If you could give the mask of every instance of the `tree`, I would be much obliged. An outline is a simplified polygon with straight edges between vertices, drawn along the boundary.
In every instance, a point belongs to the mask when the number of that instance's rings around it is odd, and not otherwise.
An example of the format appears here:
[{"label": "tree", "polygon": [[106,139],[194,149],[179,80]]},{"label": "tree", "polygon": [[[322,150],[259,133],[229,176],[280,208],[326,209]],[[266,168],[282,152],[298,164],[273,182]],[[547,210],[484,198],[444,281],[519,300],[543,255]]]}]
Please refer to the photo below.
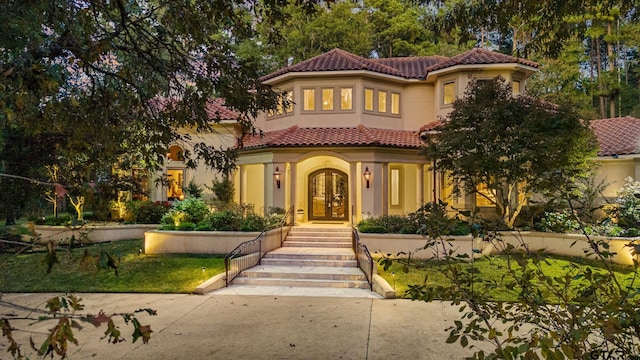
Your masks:
[{"label": "tree", "polygon": [[[512,227],[518,215],[533,193],[543,193],[554,190],[563,185],[570,186],[572,179],[588,176],[592,165],[589,159],[595,155],[597,143],[589,127],[581,121],[575,112],[565,106],[546,103],[529,96],[513,96],[511,88],[501,77],[489,80],[477,81],[469,85],[464,97],[454,103],[453,110],[443,124],[438,129],[438,134],[427,139],[423,152],[429,160],[435,160],[435,169],[449,174],[456,193],[479,194],[496,206],[498,214],[507,226]],[[478,190],[480,186],[486,186],[487,192]]]},{"label": "tree", "polygon": [[[179,130],[186,127],[202,132],[211,132],[218,115],[207,112],[207,105],[212,97],[226,98],[226,105],[240,114],[238,121],[249,128],[258,111],[275,106],[278,96],[258,80],[265,72],[262,61],[252,53],[241,51],[244,43],[254,41],[257,23],[280,21],[284,17],[279,1],[269,0],[257,3],[248,0],[202,1],[167,0],[113,1],[36,0],[28,2],[10,0],[0,2],[0,103],[1,154],[11,145],[5,140],[13,133],[24,134],[25,139],[49,139],[46,152],[27,149],[13,158],[38,159],[30,164],[72,164],[85,166],[88,177],[72,187],[84,186],[118,162],[122,168],[135,165],[153,170],[160,164],[168,146],[175,142],[192,144],[195,152],[184,154],[190,167],[199,160],[213,170],[228,172],[234,166],[227,151],[196,142]],[[19,165],[3,160],[2,172],[29,177]],[[38,160],[55,153],[56,162]],[[297,0],[296,4],[308,7],[313,1]],[[273,39],[278,29],[271,29]]]}]

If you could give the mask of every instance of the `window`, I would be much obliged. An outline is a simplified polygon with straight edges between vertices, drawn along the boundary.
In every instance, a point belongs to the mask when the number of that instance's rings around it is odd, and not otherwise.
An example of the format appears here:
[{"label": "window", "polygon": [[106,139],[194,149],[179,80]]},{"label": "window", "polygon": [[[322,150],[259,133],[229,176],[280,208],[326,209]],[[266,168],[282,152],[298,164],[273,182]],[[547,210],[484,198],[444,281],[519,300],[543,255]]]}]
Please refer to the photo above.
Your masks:
[{"label": "window", "polygon": [[285,114],[288,114],[293,113],[293,104],[294,106],[293,99],[293,92],[294,91],[290,90],[284,93],[284,102],[285,102],[284,106],[284,110]]},{"label": "window", "polygon": [[515,96],[520,94],[521,93],[520,82],[521,81],[517,81],[515,79],[512,83],[512,94]]},{"label": "window", "polygon": [[443,85],[443,104],[445,105],[452,104],[455,100],[455,82],[448,82]]},{"label": "window", "polygon": [[333,88],[323,88],[322,91],[322,110],[326,110],[329,111],[334,109],[334,93]]},{"label": "window", "polygon": [[167,155],[167,159],[170,161],[184,161],[184,154],[183,150],[180,146],[176,145],[173,145],[169,147]]},{"label": "window", "polygon": [[379,91],[378,94],[378,112],[383,113],[384,113],[388,110],[386,108],[387,106],[387,93],[383,91]]},{"label": "window", "polygon": [[401,204],[400,198],[401,190],[401,176],[399,168],[391,168],[390,171],[390,206],[400,206]]},{"label": "window", "polygon": [[313,89],[304,89],[303,92],[303,110],[306,111],[314,111],[315,109],[315,90]]},{"label": "window", "polygon": [[395,115],[401,114],[400,113],[400,94],[396,93],[392,93],[391,96],[391,113]]},{"label": "window", "polygon": [[184,184],[184,169],[168,169],[167,172],[168,185],[167,190],[167,198],[170,200],[180,199],[180,200],[184,198],[183,190]]},{"label": "window", "polygon": [[490,190],[487,185],[483,183],[477,186],[476,191],[476,206],[481,206],[490,207],[495,206],[495,202],[496,200],[494,194]]},{"label": "window", "polygon": [[342,88],[340,89],[341,95],[341,110],[352,110],[353,107],[352,102],[352,92],[353,92],[352,88]]},{"label": "window", "polygon": [[132,169],[132,177],[133,189],[131,193],[132,197],[131,196],[132,200],[147,200],[149,191],[149,179],[148,174],[145,170],[139,169]]},{"label": "window", "polygon": [[374,109],[374,93],[373,89],[365,89],[365,110],[368,111],[373,111]]}]

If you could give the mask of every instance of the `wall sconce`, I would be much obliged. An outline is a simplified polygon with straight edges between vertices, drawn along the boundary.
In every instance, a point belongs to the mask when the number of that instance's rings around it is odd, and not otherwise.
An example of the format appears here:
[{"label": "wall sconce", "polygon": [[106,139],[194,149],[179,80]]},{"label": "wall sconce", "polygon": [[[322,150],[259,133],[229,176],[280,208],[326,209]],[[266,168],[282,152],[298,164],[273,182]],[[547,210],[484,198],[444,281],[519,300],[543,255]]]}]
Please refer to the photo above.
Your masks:
[{"label": "wall sconce", "polygon": [[367,165],[363,174],[364,179],[366,183],[366,188],[369,188],[370,186],[371,173],[368,168],[368,166]]},{"label": "wall sconce", "polygon": [[281,177],[282,173],[279,171],[279,167],[276,167],[276,168],[273,174],[276,185],[276,186],[279,190],[281,186]]}]

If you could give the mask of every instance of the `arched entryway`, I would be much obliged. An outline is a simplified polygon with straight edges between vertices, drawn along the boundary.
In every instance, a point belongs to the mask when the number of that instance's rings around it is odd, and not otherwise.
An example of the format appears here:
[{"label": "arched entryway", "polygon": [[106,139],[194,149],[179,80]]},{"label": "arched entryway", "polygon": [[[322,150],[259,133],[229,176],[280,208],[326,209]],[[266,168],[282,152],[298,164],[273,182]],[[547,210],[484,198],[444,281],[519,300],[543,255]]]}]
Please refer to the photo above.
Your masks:
[{"label": "arched entryway", "polygon": [[340,221],[348,221],[349,213],[348,175],[345,173],[336,169],[326,168],[311,173],[308,178],[308,198],[309,220]]}]

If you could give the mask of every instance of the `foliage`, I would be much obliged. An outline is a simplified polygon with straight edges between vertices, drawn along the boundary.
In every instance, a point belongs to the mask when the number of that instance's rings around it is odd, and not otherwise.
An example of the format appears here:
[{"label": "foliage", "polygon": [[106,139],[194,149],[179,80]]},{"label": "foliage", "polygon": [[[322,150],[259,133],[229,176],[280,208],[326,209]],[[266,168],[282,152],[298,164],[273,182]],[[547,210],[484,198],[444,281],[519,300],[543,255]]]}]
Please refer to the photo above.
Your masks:
[{"label": "foliage", "polygon": [[202,186],[198,185],[193,181],[195,180],[191,180],[185,190],[187,196],[189,197],[202,198],[203,196],[203,190]]},{"label": "foliage", "polygon": [[178,202],[176,206],[164,215],[161,220],[161,224],[172,224],[176,226],[180,226],[180,224],[185,222],[198,223],[204,219],[210,211],[205,201],[200,198],[188,197],[182,201]]},{"label": "foliage", "polygon": [[580,228],[580,224],[573,214],[570,213],[566,210],[562,211],[556,212],[546,212],[539,222],[535,223],[534,227],[537,231],[561,233],[574,232]]},{"label": "foliage", "polygon": [[[513,96],[511,87],[498,77],[490,80],[477,81],[470,84],[463,98],[456,100],[452,111],[445,122],[437,129],[439,134],[427,138],[423,153],[429,159],[435,160],[437,170],[450,174],[455,193],[464,192],[483,196],[497,207],[500,218],[509,228],[513,226],[521,210],[533,193],[543,193],[567,186],[577,178],[588,177],[592,168],[591,159],[595,154],[596,142],[590,129],[570,108],[548,104],[528,96]],[[488,193],[476,190],[481,186],[486,186]]]},{"label": "foliage", "polygon": [[211,187],[208,188],[214,193],[216,201],[216,206],[223,209],[232,205],[235,189],[232,181],[227,178],[221,179],[223,180],[213,179]]},{"label": "foliage", "polygon": [[[539,252],[531,251],[518,233],[510,233],[518,241],[514,244],[503,240],[499,232],[479,231],[485,243],[504,253],[505,262],[497,265],[495,272],[503,275],[486,277],[479,276],[474,260],[468,267],[469,254],[454,255],[455,244],[442,232],[426,239],[428,247],[436,248],[445,265],[436,271],[447,279],[447,283],[410,285],[407,292],[412,299],[428,301],[444,298],[459,306],[461,318],[448,328],[449,334],[448,343],[458,343],[465,348],[472,342],[486,342],[492,345],[493,351],[476,350],[473,359],[499,358],[552,359],[574,358],[578,359],[599,357],[607,354],[622,355],[632,358],[640,355],[639,336],[640,316],[637,311],[640,300],[638,293],[638,258],[621,276],[611,262],[611,253],[607,242],[593,239],[585,233],[584,238],[588,243],[584,255],[598,263],[599,270],[579,264],[570,264],[553,273],[548,270],[548,260]],[[510,289],[515,301],[495,301],[485,289]],[[387,269],[392,259],[382,259]]]},{"label": "foliage", "polygon": [[209,214],[199,226],[207,224],[208,230],[217,231],[238,231],[242,226],[242,214],[239,213],[230,209],[224,209],[226,210],[217,211]]},{"label": "foliage", "polygon": [[640,228],[640,182],[634,180],[630,177],[625,179],[625,183],[619,192],[615,202],[618,205],[614,214],[617,216],[618,222],[621,226],[628,228]]},{"label": "foliage", "polygon": [[[108,314],[101,310],[96,314],[89,314],[83,313],[84,307],[82,303],[82,298],[72,294],[68,294],[50,298],[45,305],[46,310],[34,308],[30,314],[23,317],[11,317],[11,322],[26,320],[37,322],[53,322],[54,326],[49,331],[48,335],[38,349],[32,341],[31,347],[40,357],[51,356],[58,356],[65,358],[70,344],[79,344],[74,335],[74,329],[78,330],[82,329],[81,323],[86,323],[98,327],[106,324],[106,330],[104,336],[112,344],[126,341],[121,332],[115,322],[119,317],[124,324],[133,328],[132,337],[132,344],[142,337],[143,344],[148,344],[152,331],[150,325],[142,325],[137,317],[143,313],[152,316],[158,315],[155,310],[148,308],[143,308],[127,313],[118,313]],[[13,332],[17,330],[10,323],[9,318],[0,318],[2,333],[9,343],[8,351],[15,358],[22,359],[25,355],[13,336]],[[7,306],[19,306],[4,301],[0,299],[0,304]],[[31,314],[40,313],[38,317]]]},{"label": "foliage", "polygon": [[126,221],[141,224],[157,224],[161,222],[162,218],[170,209],[170,204],[167,202],[163,202],[155,201],[157,202],[145,201],[130,201],[125,204],[127,212]]},{"label": "foliage", "polygon": [[358,225],[358,230],[363,233],[390,233],[413,234],[429,233],[433,231],[432,228],[441,229],[445,226],[447,235],[466,235],[470,233],[470,228],[468,223],[456,218],[452,219],[447,215],[446,204],[427,203],[414,212],[405,216],[393,215],[388,215],[377,217],[372,217],[361,221]]}]

